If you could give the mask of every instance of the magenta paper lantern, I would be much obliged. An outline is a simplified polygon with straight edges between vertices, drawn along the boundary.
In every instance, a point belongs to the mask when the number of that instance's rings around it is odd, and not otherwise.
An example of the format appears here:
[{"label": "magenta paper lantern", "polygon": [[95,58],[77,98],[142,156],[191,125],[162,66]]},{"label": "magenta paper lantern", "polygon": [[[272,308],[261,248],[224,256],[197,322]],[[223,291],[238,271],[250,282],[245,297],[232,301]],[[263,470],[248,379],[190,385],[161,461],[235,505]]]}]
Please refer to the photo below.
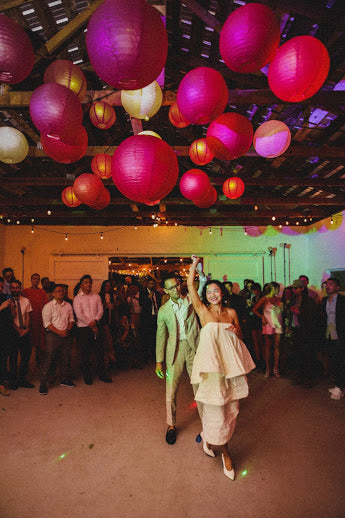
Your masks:
[{"label": "magenta paper lantern", "polygon": [[280,29],[278,20],[274,12],[267,6],[257,3],[250,3],[235,10],[227,19],[221,31],[219,44],[220,52],[222,58],[228,67],[235,72],[244,73],[250,73],[258,71],[271,61],[280,42]]},{"label": "magenta paper lantern", "polygon": [[205,165],[212,161],[214,157],[213,153],[208,146],[205,138],[201,138],[194,141],[189,148],[189,154],[190,158],[195,164],[200,165]]},{"label": "magenta paper lantern", "polygon": [[287,125],[280,121],[276,120],[272,120],[262,123],[257,129],[254,134],[253,141],[254,148],[259,155],[268,158],[272,158],[282,155],[288,148],[291,141],[291,132]]},{"label": "magenta paper lantern", "polygon": [[205,172],[199,169],[191,169],[186,172],[182,176],[179,184],[182,195],[186,198],[190,200],[197,200],[203,198],[208,191],[210,187],[210,182],[209,178]]},{"label": "magenta paper lantern", "polygon": [[112,105],[106,102],[102,101],[95,101],[91,107],[89,113],[90,119],[94,126],[95,126],[99,129],[109,129],[114,123],[116,119],[116,114],[114,109]]},{"label": "magenta paper lantern", "polygon": [[97,9],[91,17],[87,28],[86,39],[87,50],[92,66],[99,77],[111,86],[123,90],[134,90],[142,88],[153,82],[157,78],[165,64],[167,56],[168,43],[166,30],[158,11],[144,0],[105,0],[103,4]]},{"label": "magenta paper lantern", "polygon": [[30,40],[24,29],[11,19],[0,13],[0,83],[16,84],[22,81],[31,73],[34,63],[34,51]]},{"label": "magenta paper lantern", "polygon": [[77,96],[80,101],[85,97],[87,86],[85,76],[79,67],[70,61],[61,59],[53,62],[46,69],[44,76],[44,83],[58,83],[70,89]]},{"label": "magenta paper lantern", "polygon": [[176,102],[170,106],[169,113],[169,119],[171,123],[172,124],[176,127],[178,128],[182,128],[186,127],[190,125],[190,121],[189,121],[183,117],[180,111]]},{"label": "magenta paper lantern", "polygon": [[321,41],[311,36],[298,36],[285,43],[278,49],[274,58],[269,66],[268,73],[268,80],[269,86],[274,94],[279,98],[288,102],[299,102],[309,98],[315,94],[321,87],[325,81],[329,72],[330,62],[328,51]]},{"label": "magenta paper lantern", "polygon": [[111,168],[112,161],[112,157],[109,155],[102,153],[95,155],[91,163],[91,168],[94,174],[98,176],[102,179],[106,179],[111,177],[112,173]]},{"label": "magenta paper lantern", "polygon": [[154,206],[159,204],[160,202],[160,200],[154,200],[156,201],[149,202],[145,202],[146,205],[150,206]]},{"label": "magenta paper lantern", "polygon": [[207,208],[213,205],[217,200],[217,192],[215,188],[211,185],[208,191],[205,196],[200,199],[197,200],[193,200],[193,202],[197,207],[202,208]]},{"label": "magenta paper lantern", "polygon": [[224,182],[223,187],[223,192],[226,197],[230,199],[236,199],[243,195],[245,189],[245,185],[243,181],[238,177],[230,177]]},{"label": "magenta paper lantern", "polygon": [[249,120],[245,117],[234,112],[229,112],[219,116],[215,121],[211,123],[207,131],[206,138],[208,146],[216,157],[222,160],[231,160],[239,157],[243,155],[249,150],[253,137],[253,127]]},{"label": "magenta paper lantern", "polygon": [[132,200],[143,203],[152,202],[164,198],[173,188],[177,182],[179,169],[177,157],[171,147],[164,141],[152,136],[146,135],[135,135],[122,142],[115,151],[112,161],[112,172],[113,180],[117,188],[123,195]]},{"label": "magenta paper lantern", "polygon": [[91,173],[83,173],[75,179],[73,185],[73,189],[74,193],[81,202],[86,204],[90,204],[95,203],[101,194],[104,187],[102,182],[99,177]]},{"label": "magenta paper lantern", "polygon": [[62,192],[61,197],[64,204],[69,207],[77,207],[82,204],[80,200],[78,200],[78,199],[74,193],[73,188],[73,186],[67,186]]},{"label": "magenta paper lantern", "polygon": [[104,186],[97,199],[93,202],[88,203],[88,205],[92,208],[97,210],[101,210],[105,208],[109,205],[110,201],[110,193]]},{"label": "magenta paper lantern", "polygon": [[183,117],[194,124],[206,124],[213,120],[224,111],[228,101],[228,89],[225,81],[222,75],[217,71],[211,68],[205,67],[199,67],[188,72],[179,84],[177,94],[177,101],[178,107]]},{"label": "magenta paper lantern", "polygon": [[88,143],[88,136],[85,129],[82,125],[77,132],[66,141],[53,137],[42,134],[40,138],[42,146],[47,155],[54,160],[61,163],[72,163],[78,161],[86,154]]},{"label": "magenta paper lantern", "polygon": [[30,100],[30,115],[33,123],[41,133],[54,137],[59,137],[63,139],[78,131],[81,127],[83,115],[81,104],[77,97],[71,90],[64,86],[56,83],[48,83],[40,86],[34,90]]}]

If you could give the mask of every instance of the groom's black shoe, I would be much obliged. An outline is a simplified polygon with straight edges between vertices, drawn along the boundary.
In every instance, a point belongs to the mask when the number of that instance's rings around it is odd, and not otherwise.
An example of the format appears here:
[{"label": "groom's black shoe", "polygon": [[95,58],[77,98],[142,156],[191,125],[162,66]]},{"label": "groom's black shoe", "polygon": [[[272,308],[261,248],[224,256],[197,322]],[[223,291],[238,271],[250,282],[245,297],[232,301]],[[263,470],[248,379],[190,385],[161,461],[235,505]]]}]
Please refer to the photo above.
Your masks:
[{"label": "groom's black shoe", "polygon": [[173,444],[176,442],[176,429],[175,427],[173,428],[168,428],[166,434],[166,441],[167,443],[172,445]]}]

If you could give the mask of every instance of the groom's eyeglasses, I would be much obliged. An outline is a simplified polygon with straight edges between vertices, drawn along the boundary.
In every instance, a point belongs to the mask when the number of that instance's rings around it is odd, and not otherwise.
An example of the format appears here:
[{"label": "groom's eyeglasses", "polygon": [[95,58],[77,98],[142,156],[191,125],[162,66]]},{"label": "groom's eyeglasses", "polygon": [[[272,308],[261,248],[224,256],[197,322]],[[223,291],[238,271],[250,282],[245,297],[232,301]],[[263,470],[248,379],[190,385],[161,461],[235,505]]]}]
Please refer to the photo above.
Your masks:
[{"label": "groom's eyeglasses", "polygon": [[179,285],[177,284],[174,285],[168,288],[165,288],[169,291],[170,291],[176,288],[177,290],[179,287]]}]

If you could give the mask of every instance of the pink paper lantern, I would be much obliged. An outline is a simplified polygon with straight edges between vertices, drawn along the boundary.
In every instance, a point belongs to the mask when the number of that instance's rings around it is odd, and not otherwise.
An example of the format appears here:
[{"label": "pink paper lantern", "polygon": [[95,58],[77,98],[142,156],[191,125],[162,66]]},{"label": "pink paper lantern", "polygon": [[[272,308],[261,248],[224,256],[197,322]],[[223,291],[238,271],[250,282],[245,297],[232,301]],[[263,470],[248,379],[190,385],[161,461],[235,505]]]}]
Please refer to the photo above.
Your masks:
[{"label": "pink paper lantern", "polygon": [[268,83],[273,93],[279,98],[288,102],[299,102],[309,98],[315,94],[321,87],[325,81],[329,72],[330,60],[328,52],[325,46],[317,39],[311,36],[298,36],[283,44],[277,51],[275,56],[268,69]]},{"label": "pink paper lantern", "polygon": [[169,113],[169,119],[171,123],[172,124],[176,127],[178,128],[182,128],[186,127],[190,125],[190,122],[183,117],[180,111],[176,102],[170,106]]},{"label": "pink paper lantern", "polygon": [[186,198],[190,200],[198,200],[202,198],[208,191],[210,187],[210,182],[209,178],[205,172],[199,169],[191,169],[186,172],[182,176],[179,184],[182,195]]},{"label": "pink paper lantern", "polygon": [[257,129],[254,134],[253,141],[254,148],[259,155],[267,158],[271,158],[279,156],[287,150],[291,141],[291,133],[287,125],[280,121],[276,120],[272,120],[262,123]]},{"label": "pink paper lantern", "polygon": [[214,157],[213,153],[208,146],[205,138],[201,138],[194,141],[189,148],[189,154],[190,158],[195,164],[200,165],[205,165],[212,161]]},{"label": "pink paper lantern", "polygon": [[44,76],[44,83],[57,83],[68,88],[77,96],[80,101],[85,97],[87,86],[85,77],[81,69],[70,61],[61,59],[53,62],[46,69]]},{"label": "pink paper lantern", "polygon": [[112,174],[111,169],[112,157],[109,155],[102,153],[95,155],[93,159],[92,158],[91,166],[92,172],[101,178],[101,179],[105,179],[110,178]]},{"label": "pink paper lantern", "polygon": [[132,200],[143,203],[152,202],[164,198],[173,188],[177,182],[179,169],[177,157],[171,147],[164,141],[152,136],[146,135],[136,135],[128,138],[120,144],[113,155],[112,164],[112,172],[113,180],[117,188],[123,195]]},{"label": "pink paper lantern", "polygon": [[194,124],[206,124],[213,120],[224,111],[228,101],[228,89],[225,81],[222,75],[217,71],[211,68],[205,67],[199,67],[188,72],[179,84],[177,94],[177,101],[178,107],[183,117]]},{"label": "pink paper lantern", "polygon": [[280,41],[280,29],[278,20],[274,12],[267,6],[257,3],[250,3],[235,10],[227,19],[221,31],[219,44],[220,52],[222,58],[228,67],[235,72],[244,73],[249,73],[258,71],[271,61],[278,46]]},{"label": "pink paper lantern", "polygon": [[93,174],[89,173],[83,173],[74,180],[73,186],[73,190],[78,199],[83,203],[88,204],[95,203],[101,194],[104,187],[102,182],[99,177]]},{"label": "pink paper lantern", "polygon": [[89,112],[90,119],[94,126],[95,126],[99,129],[109,129],[114,123],[116,119],[116,114],[114,109],[111,104],[101,101],[97,101],[93,103],[93,104]]},{"label": "pink paper lantern", "polygon": [[150,5],[144,0],[105,0],[92,15],[87,28],[86,39],[87,50],[92,66],[99,77],[111,86],[123,90],[134,90],[143,88],[154,81],[160,73],[166,61],[168,45],[166,29],[157,10]]},{"label": "pink paper lantern", "polygon": [[30,100],[30,115],[34,124],[41,133],[54,137],[59,137],[66,140],[67,136],[77,132],[80,128],[82,123],[83,113],[80,101],[72,91],[66,87],[56,83],[48,83],[40,86],[34,90]]},{"label": "pink paper lantern", "polygon": [[145,202],[146,205],[150,206],[154,206],[159,204],[160,202],[160,200],[154,200],[156,201],[149,202]]},{"label": "pink paper lantern", "polygon": [[16,84],[22,81],[31,73],[34,63],[34,51],[30,40],[25,30],[12,20],[3,14],[0,14],[0,83]]},{"label": "pink paper lantern", "polygon": [[62,192],[61,197],[64,204],[69,207],[77,207],[82,204],[80,200],[78,200],[78,199],[74,193],[73,188],[73,186],[67,186]]},{"label": "pink paper lantern", "polygon": [[226,197],[230,199],[236,199],[243,195],[245,189],[245,185],[244,183],[240,178],[236,177],[230,177],[224,182],[223,187],[223,192]]},{"label": "pink paper lantern", "polygon": [[208,191],[205,196],[200,199],[197,200],[193,200],[193,202],[197,207],[202,208],[207,208],[213,205],[217,200],[217,192],[215,188],[211,185]]},{"label": "pink paper lantern", "polygon": [[104,186],[97,199],[93,202],[88,203],[88,205],[92,208],[97,210],[101,210],[105,208],[109,205],[110,201],[110,193]]},{"label": "pink paper lantern", "polygon": [[67,141],[64,141],[59,138],[55,138],[47,135],[41,134],[40,138],[42,146],[47,155],[54,160],[61,163],[72,163],[78,161],[86,154],[88,143],[88,136],[85,128],[81,126],[74,136]]},{"label": "pink paper lantern", "polygon": [[253,137],[253,127],[249,120],[245,117],[239,114],[233,112],[229,112],[219,116],[215,121],[211,123],[207,131],[206,137],[207,143],[209,147],[216,157],[222,160],[231,160],[239,157],[243,155],[249,150]]}]

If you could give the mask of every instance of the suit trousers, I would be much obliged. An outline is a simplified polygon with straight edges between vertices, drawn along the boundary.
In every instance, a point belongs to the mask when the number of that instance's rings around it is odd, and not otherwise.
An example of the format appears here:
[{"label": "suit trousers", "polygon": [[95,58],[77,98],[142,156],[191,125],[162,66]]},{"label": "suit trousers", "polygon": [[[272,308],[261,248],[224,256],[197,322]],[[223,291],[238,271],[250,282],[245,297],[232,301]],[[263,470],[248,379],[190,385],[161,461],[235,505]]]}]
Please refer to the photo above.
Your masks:
[{"label": "suit trousers", "polygon": [[[16,383],[18,379],[19,383],[25,383],[29,368],[29,363],[32,349],[28,333],[21,337],[16,333],[15,339],[9,355],[10,356],[9,365],[9,377],[11,383]],[[18,367],[18,350],[20,353],[20,358],[19,369]]]},{"label": "suit trousers", "polygon": [[61,354],[60,355],[60,377],[61,381],[69,381],[70,377],[68,373],[69,359],[70,352],[71,348],[71,336],[62,337],[53,332],[47,332],[46,341],[46,350],[41,372],[41,384],[47,384],[51,365],[57,353]]},{"label": "suit trousers", "polygon": [[344,360],[345,350],[344,343],[339,340],[335,340],[327,339],[327,351],[329,355],[330,361],[330,366],[331,374],[333,377],[335,385],[341,389],[345,389],[345,367]]},{"label": "suit trousers", "polygon": [[[186,340],[180,340],[178,344],[178,350],[174,364],[171,365],[167,364],[166,375],[166,400],[167,422],[169,426],[176,426],[176,405],[177,391],[184,367],[185,364],[190,379],[191,376],[192,368],[195,355],[195,351],[190,346]],[[195,394],[197,386],[193,386],[194,395]]]},{"label": "suit trousers", "polygon": [[82,370],[85,381],[92,379],[92,375],[91,358],[93,352],[96,358],[98,377],[105,377],[106,375],[104,357],[104,349],[100,333],[95,337],[90,327],[78,327],[77,330],[77,338],[81,348]]}]

